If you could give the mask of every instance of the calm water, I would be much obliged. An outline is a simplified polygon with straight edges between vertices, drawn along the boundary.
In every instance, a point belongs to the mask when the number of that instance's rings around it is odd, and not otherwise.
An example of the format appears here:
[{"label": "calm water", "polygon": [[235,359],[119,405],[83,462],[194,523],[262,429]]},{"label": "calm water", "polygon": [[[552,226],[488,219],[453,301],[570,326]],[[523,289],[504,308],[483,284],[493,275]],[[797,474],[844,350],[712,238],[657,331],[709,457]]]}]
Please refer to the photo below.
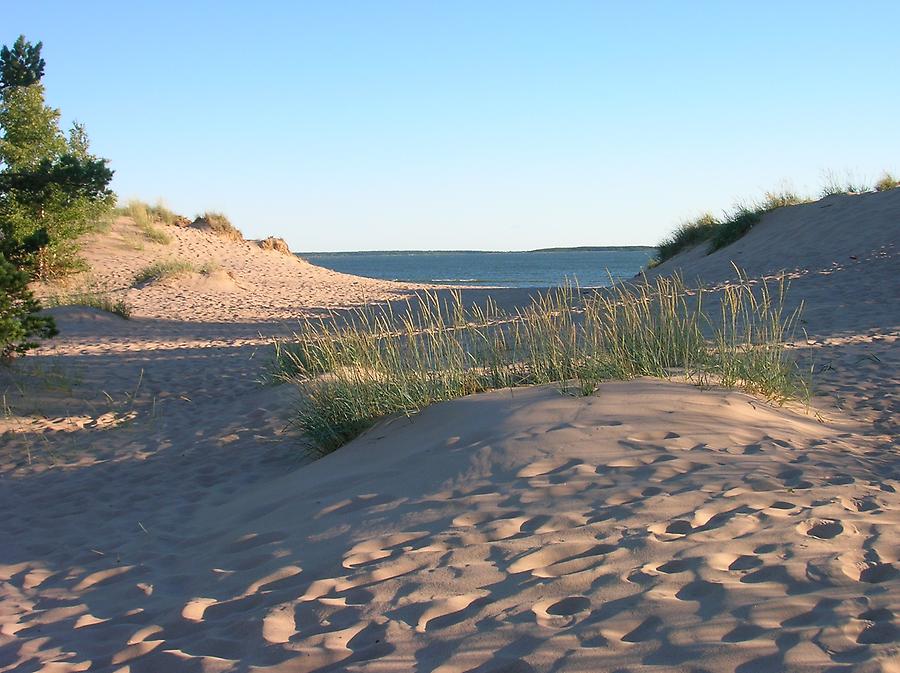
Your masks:
[{"label": "calm water", "polygon": [[357,252],[341,253],[298,253],[298,256],[312,263],[340,272],[380,279],[424,283],[491,286],[498,287],[545,287],[563,284],[567,281],[574,282],[583,287],[596,287],[610,285],[610,279],[630,278],[641,270],[655,251],[651,249],[635,250],[565,250],[522,252],[434,251]]}]

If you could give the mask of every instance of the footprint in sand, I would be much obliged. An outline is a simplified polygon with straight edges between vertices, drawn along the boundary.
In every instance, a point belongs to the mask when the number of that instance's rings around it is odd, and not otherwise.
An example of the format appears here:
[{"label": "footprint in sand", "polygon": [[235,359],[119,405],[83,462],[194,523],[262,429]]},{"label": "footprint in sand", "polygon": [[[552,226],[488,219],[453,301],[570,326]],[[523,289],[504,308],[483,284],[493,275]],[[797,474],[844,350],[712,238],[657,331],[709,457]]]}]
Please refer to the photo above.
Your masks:
[{"label": "footprint in sand", "polygon": [[810,519],[797,525],[797,530],[802,534],[812,537],[824,540],[832,539],[844,532],[844,528],[842,524],[836,520],[822,519]]},{"label": "footprint in sand", "polygon": [[801,508],[793,503],[792,502],[778,500],[769,505],[767,513],[777,516],[790,516],[798,514],[801,510]]},{"label": "footprint in sand", "polygon": [[663,620],[656,616],[651,616],[642,621],[638,626],[622,636],[620,640],[627,643],[638,643],[658,638],[660,634],[660,630],[663,624]]},{"label": "footprint in sand", "polygon": [[465,616],[460,614],[472,605],[481,604],[487,596],[487,592],[458,595],[425,604],[425,609],[419,618],[415,628],[417,632],[422,633],[448,626],[450,621],[459,621]]},{"label": "footprint in sand", "polygon": [[549,628],[564,628],[572,625],[587,615],[591,606],[590,600],[583,596],[570,596],[562,599],[548,599],[535,604],[532,609],[537,623],[542,626]]},{"label": "footprint in sand", "polygon": [[582,570],[599,562],[598,557],[615,551],[617,546],[609,544],[598,544],[589,541],[552,544],[545,546],[538,550],[524,555],[519,558],[510,565],[508,570],[512,574],[531,571],[537,576],[546,577],[556,577]]},{"label": "footprint in sand", "polygon": [[854,580],[861,582],[872,584],[878,584],[896,578],[900,575],[900,571],[891,563],[861,560],[854,562],[849,560],[845,560],[841,567],[844,574]]},{"label": "footprint in sand", "polygon": [[668,574],[675,574],[688,571],[696,565],[696,559],[675,559],[664,563],[656,567],[656,571]]},{"label": "footprint in sand", "polygon": [[574,467],[582,463],[583,461],[573,459],[568,461],[563,462],[558,460],[542,460],[536,461],[519,470],[517,477],[526,479],[560,472]]},{"label": "footprint in sand", "polygon": [[689,521],[681,519],[668,522],[664,522],[650,525],[648,529],[659,541],[671,541],[680,539],[689,534],[693,531],[693,527]]}]

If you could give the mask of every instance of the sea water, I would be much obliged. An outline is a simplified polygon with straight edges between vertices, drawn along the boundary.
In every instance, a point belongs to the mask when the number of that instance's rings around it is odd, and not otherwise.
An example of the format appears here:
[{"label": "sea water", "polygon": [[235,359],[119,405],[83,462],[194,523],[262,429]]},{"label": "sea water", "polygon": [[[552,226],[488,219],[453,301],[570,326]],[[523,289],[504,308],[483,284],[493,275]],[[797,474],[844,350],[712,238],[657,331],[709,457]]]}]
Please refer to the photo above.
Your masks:
[{"label": "sea water", "polygon": [[569,249],[515,252],[455,251],[410,251],[297,253],[299,257],[313,264],[344,273],[379,279],[417,283],[495,287],[550,287],[570,283],[585,287],[606,287],[613,281],[633,277],[644,268],[655,253],[654,248],[630,248],[626,249]]}]

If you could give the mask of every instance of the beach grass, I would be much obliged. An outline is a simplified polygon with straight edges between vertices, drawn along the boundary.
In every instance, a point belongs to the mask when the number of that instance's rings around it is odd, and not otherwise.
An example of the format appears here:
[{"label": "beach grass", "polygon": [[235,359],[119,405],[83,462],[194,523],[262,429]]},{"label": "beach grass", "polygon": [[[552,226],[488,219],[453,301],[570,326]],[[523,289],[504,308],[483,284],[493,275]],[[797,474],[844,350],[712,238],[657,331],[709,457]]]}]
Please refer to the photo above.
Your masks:
[{"label": "beach grass", "polygon": [[207,211],[198,216],[195,222],[200,221],[204,222],[212,232],[221,237],[241,243],[244,239],[242,233],[234,226],[226,215],[220,212],[212,211]]},{"label": "beach grass", "polygon": [[138,271],[133,280],[134,285],[171,278],[199,271],[196,265],[187,260],[175,259],[160,260],[149,265]]},{"label": "beach grass", "polygon": [[652,268],[673,257],[682,251],[708,241],[708,253],[729,245],[744,236],[748,231],[759,223],[764,215],[779,208],[807,203],[811,200],[801,196],[792,190],[784,189],[778,191],[766,192],[762,199],[751,203],[739,203],[722,218],[717,218],[710,213],[705,213],[699,217],[681,224],[657,246],[658,251],[650,266]]},{"label": "beach grass", "polygon": [[866,183],[859,181],[849,172],[843,177],[838,176],[834,171],[827,171],[824,175],[824,183],[820,193],[822,197],[840,194],[859,194],[872,190]]},{"label": "beach grass", "polygon": [[786,348],[800,311],[785,311],[785,281],[753,283],[745,278],[723,289],[709,312],[707,290],[688,291],[680,277],[656,279],[652,284],[622,285],[587,295],[569,286],[540,295],[530,307],[508,314],[489,301],[483,306],[465,306],[459,294],[422,293],[404,307],[365,307],[343,315],[304,320],[294,338],[276,344],[274,377],[295,383],[301,395],[294,424],[307,437],[314,451],[323,454],[345,444],[385,415],[412,414],[428,405],[483,391],[529,385],[554,384],[573,394],[591,394],[601,382],[648,376],[742,389],[777,402],[808,395],[809,385]]},{"label": "beach grass", "polygon": [[[720,219],[707,212],[697,218],[684,222],[658,244],[656,256],[649,262],[648,268],[654,268],[683,251],[701,244],[706,244],[707,254],[727,246],[741,238],[762,220],[763,215],[779,208],[811,203],[813,199],[799,194],[788,188],[766,193],[763,198],[756,201],[737,204]],[[824,174],[824,184],[820,193],[821,197],[839,194],[859,194],[874,190],[885,191],[895,188],[900,184],[890,173],[885,172],[880,180],[872,187],[849,176],[840,179],[833,171]]]},{"label": "beach grass", "polygon": [[121,298],[115,299],[106,293],[90,290],[80,290],[75,292],[62,295],[53,295],[43,300],[44,305],[48,307],[71,306],[83,306],[93,308],[117,315],[125,319],[131,319],[131,307]]},{"label": "beach grass", "polygon": [[879,180],[874,184],[874,189],[879,192],[888,191],[900,187],[900,181],[889,172],[885,171]]},{"label": "beach grass", "polygon": [[176,214],[164,206],[161,202],[154,206],[150,205],[139,200],[131,200],[123,207],[118,209],[118,213],[132,218],[147,240],[162,245],[168,245],[172,240],[171,236],[158,226],[157,223],[168,224],[174,224]]}]

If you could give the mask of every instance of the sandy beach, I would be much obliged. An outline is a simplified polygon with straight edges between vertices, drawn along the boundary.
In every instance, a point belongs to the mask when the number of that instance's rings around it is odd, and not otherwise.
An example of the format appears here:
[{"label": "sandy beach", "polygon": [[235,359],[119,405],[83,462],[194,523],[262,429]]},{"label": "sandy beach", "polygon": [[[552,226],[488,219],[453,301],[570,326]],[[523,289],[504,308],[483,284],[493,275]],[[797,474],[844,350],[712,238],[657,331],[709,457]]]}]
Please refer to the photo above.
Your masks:
[{"label": "sandy beach", "polygon": [[[299,316],[408,297],[415,287],[336,274],[290,256],[189,228],[168,227],[173,243],[133,245],[137,230],[125,218],[84,244],[91,285],[132,306],[132,320],[79,306],[52,309],[62,334],[0,374],[4,408],[0,432],[0,671],[207,672],[417,671],[492,673],[627,671],[845,671],[900,672],[900,427],[900,188],[889,192],[839,196],[771,212],[738,243],[707,256],[696,249],[677,255],[650,274],[681,272],[689,283],[717,287],[734,279],[733,261],[753,279],[788,274],[791,305],[805,304],[795,352],[816,373],[812,402],[778,407],[743,393],[650,379],[605,383],[590,397],[571,397],[550,386],[494,391],[430,407],[410,418],[391,418],[321,460],[310,461],[290,424],[297,389],[265,382],[272,338],[289,336]],[[174,258],[216,263],[213,271],[138,285],[130,281],[150,261]],[[467,301],[491,295],[504,307],[527,303],[529,290],[464,290]]]}]

